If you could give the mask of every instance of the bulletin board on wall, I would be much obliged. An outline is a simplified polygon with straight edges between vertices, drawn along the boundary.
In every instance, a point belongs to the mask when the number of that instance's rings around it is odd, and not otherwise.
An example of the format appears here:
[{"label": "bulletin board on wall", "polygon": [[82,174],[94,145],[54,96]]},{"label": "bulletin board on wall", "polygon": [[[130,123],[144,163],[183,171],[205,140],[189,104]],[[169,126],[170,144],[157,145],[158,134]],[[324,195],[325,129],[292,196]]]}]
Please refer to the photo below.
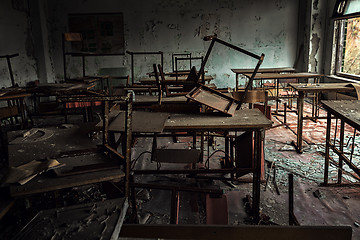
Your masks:
[{"label": "bulletin board on wall", "polygon": [[81,33],[82,37],[82,42],[71,42],[71,52],[79,52],[97,55],[116,55],[125,54],[124,39],[124,22],[122,13],[93,13],[89,14],[68,14],[68,20],[69,32],[74,33]]}]

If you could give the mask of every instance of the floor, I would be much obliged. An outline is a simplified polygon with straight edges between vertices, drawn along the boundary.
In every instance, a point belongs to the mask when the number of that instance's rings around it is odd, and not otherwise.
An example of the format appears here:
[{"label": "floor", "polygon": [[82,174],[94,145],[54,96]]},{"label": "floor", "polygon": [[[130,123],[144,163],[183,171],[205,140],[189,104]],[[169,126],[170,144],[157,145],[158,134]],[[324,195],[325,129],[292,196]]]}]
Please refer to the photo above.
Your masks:
[{"label": "floor", "polygon": [[[323,181],[323,173],[326,120],[318,120],[317,122],[305,121],[304,126],[304,153],[299,155],[291,144],[295,138],[297,115],[293,113],[288,113],[287,118],[288,127],[279,126],[266,131],[265,146],[265,161],[273,164],[271,170],[266,163],[265,178],[261,185],[261,212],[262,216],[260,224],[271,224],[288,225],[288,173],[294,173],[294,213],[301,225],[347,225],[353,227],[353,239],[360,239],[360,208],[359,210],[360,197],[358,181],[352,175],[349,169],[345,168],[344,180],[348,185],[339,187],[321,187],[320,185]],[[235,181],[214,181],[189,179],[185,176],[154,176],[136,177],[135,180],[149,183],[174,184],[184,185],[190,184],[202,187],[212,187],[224,189],[227,201],[228,219],[229,224],[233,225],[254,224],[248,213],[246,196],[252,194],[252,185],[248,183],[251,177],[247,175]],[[157,190],[136,189],[139,222],[148,224],[169,223],[170,217],[170,205],[171,191]],[[180,192],[180,201],[179,223],[188,224],[206,224],[206,219],[205,195],[185,192]],[[151,163],[150,156],[146,151],[151,151],[151,139],[138,138],[132,151],[132,159],[137,159],[135,169],[156,169],[156,163]],[[81,203],[89,199],[101,200],[111,197],[103,193],[103,186],[96,185],[74,189],[65,193],[64,201],[75,203],[74,195],[81,197]],[[6,218],[20,225],[26,223],[17,218],[23,214],[22,209],[27,209],[26,219],[31,218],[32,213],[29,209],[28,200],[16,204],[10,217]],[[174,143],[171,138],[160,138],[157,146],[168,147],[188,148],[192,146],[191,142],[192,138],[180,138],[178,143]],[[36,202],[43,201],[47,203],[42,206],[38,202],[35,206],[37,210],[43,207],[54,207],[50,204],[57,201],[52,194],[46,194],[32,199]],[[220,151],[211,156],[211,167],[220,167],[223,155]],[[355,140],[355,148],[353,161],[355,165],[359,166],[360,153],[358,151],[360,144],[359,136]],[[214,151],[223,149],[224,145],[221,139],[218,137],[208,153],[212,155]],[[329,175],[332,181],[337,180],[337,169],[331,164]],[[352,142],[354,133],[351,128],[347,128],[346,141]],[[1,232],[7,232],[7,236],[11,236],[9,232],[15,229],[4,229],[5,224],[3,218],[0,222]],[[281,124],[282,117],[273,116],[274,126]],[[305,111],[310,114],[310,105],[305,103]],[[178,168],[188,168],[190,165],[182,165]],[[326,113],[320,110],[320,116]],[[42,126],[44,122],[40,121],[38,125]],[[350,143],[347,151],[351,152]],[[168,168],[165,163],[161,168]],[[54,125],[59,121],[53,120]],[[204,156],[208,156],[207,149]],[[219,209],[220,212],[227,209]]]}]

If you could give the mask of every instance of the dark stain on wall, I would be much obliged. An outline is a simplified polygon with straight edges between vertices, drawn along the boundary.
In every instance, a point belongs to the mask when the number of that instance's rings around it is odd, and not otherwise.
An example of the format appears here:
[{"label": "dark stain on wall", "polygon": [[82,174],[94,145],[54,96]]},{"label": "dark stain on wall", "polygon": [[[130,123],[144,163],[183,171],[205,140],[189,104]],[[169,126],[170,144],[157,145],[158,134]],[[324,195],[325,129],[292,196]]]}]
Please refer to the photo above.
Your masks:
[{"label": "dark stain on wall", "polygon": [[318,10],[318,8],[319,0],[314,0],[313,3],[313,8],[314,10]]},{"label": "dark stain on wall", "polygon": [[276,7],[279,11],[280,10],[283,8],[284,8],[284,1],[282,0],[277,0],[275,1]]},{"label": "dark stain on wall", "polygon": [[313,20],[312,29],[313,31],[315,28],[316,23],[317,25],[317,20],[319,16],[319,15],[320,14],[316,13],[312,15]]}]

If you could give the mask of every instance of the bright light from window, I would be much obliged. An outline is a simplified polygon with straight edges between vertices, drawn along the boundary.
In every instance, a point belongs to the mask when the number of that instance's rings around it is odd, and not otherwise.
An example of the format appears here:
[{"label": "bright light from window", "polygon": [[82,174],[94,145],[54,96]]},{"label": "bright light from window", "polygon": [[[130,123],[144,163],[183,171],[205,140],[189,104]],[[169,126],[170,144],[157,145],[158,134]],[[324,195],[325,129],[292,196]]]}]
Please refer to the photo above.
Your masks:
[{"label": "bright light from window", "polygon": [[345,30],[343,47],[343,55],[341,71],[343,73],[355,75],[360,75],[360,17],[358,18],[354,18],[346,20],[345,25]]}]

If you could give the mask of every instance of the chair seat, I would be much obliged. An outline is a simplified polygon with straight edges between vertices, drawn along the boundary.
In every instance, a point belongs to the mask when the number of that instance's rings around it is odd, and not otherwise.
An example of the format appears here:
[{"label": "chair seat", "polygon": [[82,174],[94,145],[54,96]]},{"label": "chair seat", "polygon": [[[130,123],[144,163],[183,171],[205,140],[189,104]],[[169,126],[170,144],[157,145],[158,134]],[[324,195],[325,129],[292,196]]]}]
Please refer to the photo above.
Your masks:
[{"label": "chair seat", "polygon": [[156,149],[154,161],[164,163],[196,163],[199,161],[200,157],[200,150],[196,149]]}]

